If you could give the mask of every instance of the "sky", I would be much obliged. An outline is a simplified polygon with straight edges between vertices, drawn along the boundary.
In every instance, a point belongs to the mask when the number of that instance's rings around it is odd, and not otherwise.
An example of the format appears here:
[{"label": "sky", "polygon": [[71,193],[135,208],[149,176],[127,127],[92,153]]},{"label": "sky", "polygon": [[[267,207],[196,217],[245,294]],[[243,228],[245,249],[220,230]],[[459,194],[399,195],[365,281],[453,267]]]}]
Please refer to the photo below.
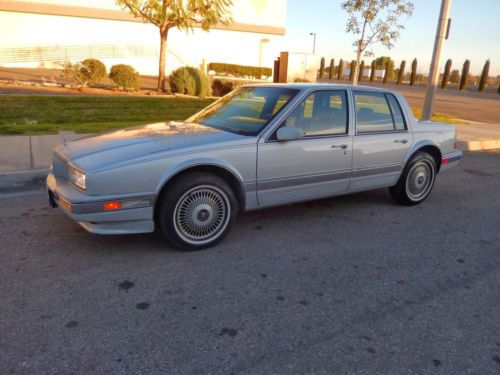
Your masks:
[{"label": "sky", "polygon": [[[443,48],[441,67],[444,67],[445,59],[451,58],[453,62],[452,69],[461,69],[465,59],[471,59],[471,74],[480,74],[486,60],[491,59],[490,76],[500,75],[500,25],[498,18],[500,11],[500,0],[452,0],[451,9],[452,25],[450,35]],[[355,38],[352,34],[347,34],[345,30],[347,15],[341,7],[342,0],[288,0],[286,45],[288,50],[296,52],[312,52],[313,37],[309,35],[313,31],[317,34],[316,45],[316,53],[329,59],[334,57],[337,63],[341,57],[349,61],[356,58],[352,44]],[[415,56],[419,63],[419,69],[422,74],[428,72],[431,59],[441,2],[440,0],[413,0],[414,12],[410,19],[405,16],[400,19],[405,28],[393,49],[389,50],[378,44],[372,49],[375,56],[390,56],[396,63],[397,67],[403,58],[409,66]],[[364,61],[372,61],[370,56]]]}]

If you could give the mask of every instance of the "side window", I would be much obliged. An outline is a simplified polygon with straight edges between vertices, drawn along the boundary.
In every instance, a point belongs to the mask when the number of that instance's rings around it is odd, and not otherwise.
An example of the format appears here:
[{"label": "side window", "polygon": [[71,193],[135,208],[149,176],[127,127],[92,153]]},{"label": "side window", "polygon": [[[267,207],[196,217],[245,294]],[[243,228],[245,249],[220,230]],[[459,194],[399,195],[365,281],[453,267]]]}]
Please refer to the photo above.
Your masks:
[{"label": "side window", "polygon": [[306,98],[289,116],[286,120],[286,125],[298,127],[302,129],[306,137],[320,136],[325,135],[340,135],[348,133],[347,98],[345,91],[317,91]]},{"label": "side window", "polygon": [[357,133],[364,133],[379,132],[394,131],[394,123],[389,105],[384,94],[382,93],[357,92],[355,95],[356,125]]},{"label": "side window", "polygon": [[386,96],[390,105],[391,110],[393,117],[396,131],[403,131],[407,129],[403,114],[400,106],[398,101],[397,100],[393,95],[389,94],[386,95]]}]

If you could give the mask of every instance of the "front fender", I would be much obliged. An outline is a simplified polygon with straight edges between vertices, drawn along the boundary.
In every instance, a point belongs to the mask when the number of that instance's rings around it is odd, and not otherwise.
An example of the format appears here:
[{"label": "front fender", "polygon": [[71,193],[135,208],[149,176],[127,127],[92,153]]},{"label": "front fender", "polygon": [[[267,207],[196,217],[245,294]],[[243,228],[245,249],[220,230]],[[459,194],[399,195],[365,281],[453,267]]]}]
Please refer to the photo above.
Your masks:
[{"label": "front fender", "polygon": [[207,157],[201,157],[184,161],[178,164],[174,167],[165,172],[161,177],[156,188],[156,192],[159,193],[162,189],[173,177],[182,172],[188,169],[197,167],[208,166],[221,168],[232,174],[239,182],[244,192],[243,178],[241,175],[236,169],[227,162],[223,160]]}]

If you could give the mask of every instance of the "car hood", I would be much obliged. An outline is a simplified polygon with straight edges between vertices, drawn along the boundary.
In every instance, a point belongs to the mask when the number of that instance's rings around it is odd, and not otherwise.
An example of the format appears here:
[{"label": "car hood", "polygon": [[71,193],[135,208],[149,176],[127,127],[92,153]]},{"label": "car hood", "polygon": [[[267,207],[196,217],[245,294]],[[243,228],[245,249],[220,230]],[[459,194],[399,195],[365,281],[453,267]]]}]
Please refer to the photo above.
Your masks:
[{"label": "car hood", "polygon": [[231,146],[235,143],[251,143],[252,137],[240,135],[202,125],[183,122],[164,122],[135,127],[104,134],[85,138],[59,145],[55,150],[56,154],[80,168],[87,171],[124,163],[143,158],[149,159],[154,155],[160,157],[175,153],[186,151],[186,152],[199,151],[206,148],[212,148]]}]

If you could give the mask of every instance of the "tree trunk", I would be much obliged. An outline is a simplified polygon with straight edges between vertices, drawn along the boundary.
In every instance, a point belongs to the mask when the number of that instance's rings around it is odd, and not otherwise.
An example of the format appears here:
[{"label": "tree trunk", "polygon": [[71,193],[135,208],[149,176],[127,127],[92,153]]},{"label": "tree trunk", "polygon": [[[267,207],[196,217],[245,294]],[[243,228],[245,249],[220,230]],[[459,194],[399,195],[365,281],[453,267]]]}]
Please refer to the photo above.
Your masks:
[{"label": "tree trunk", "polygon": [[160,31],[161,44],[160,45],[159,69],[158,82],[158,92],[166,92],[166,73],[165,75],[166,68],[167,46],[168,31],[167,27],[166,29],[161,28]]},{"label": "tree trunk", "polygon": [[360,39],[359,39],[356,53],[357,53],[356,63],[354,75],[352,84],[354,85],[352,86],[357,86],[358,82],[359,68],[361,60],[361,56],[363,51],[363,46],[365,35],[366,28],[368,20],[366,19],[365,18],[364,22]]},{"label": "tree trunk", "polygon": [[358,47],[357,57],[354,74],[353,81],[353,86],[357,86],[358,83],[359,69],[361,57],[361,52],[359,48]]}]

